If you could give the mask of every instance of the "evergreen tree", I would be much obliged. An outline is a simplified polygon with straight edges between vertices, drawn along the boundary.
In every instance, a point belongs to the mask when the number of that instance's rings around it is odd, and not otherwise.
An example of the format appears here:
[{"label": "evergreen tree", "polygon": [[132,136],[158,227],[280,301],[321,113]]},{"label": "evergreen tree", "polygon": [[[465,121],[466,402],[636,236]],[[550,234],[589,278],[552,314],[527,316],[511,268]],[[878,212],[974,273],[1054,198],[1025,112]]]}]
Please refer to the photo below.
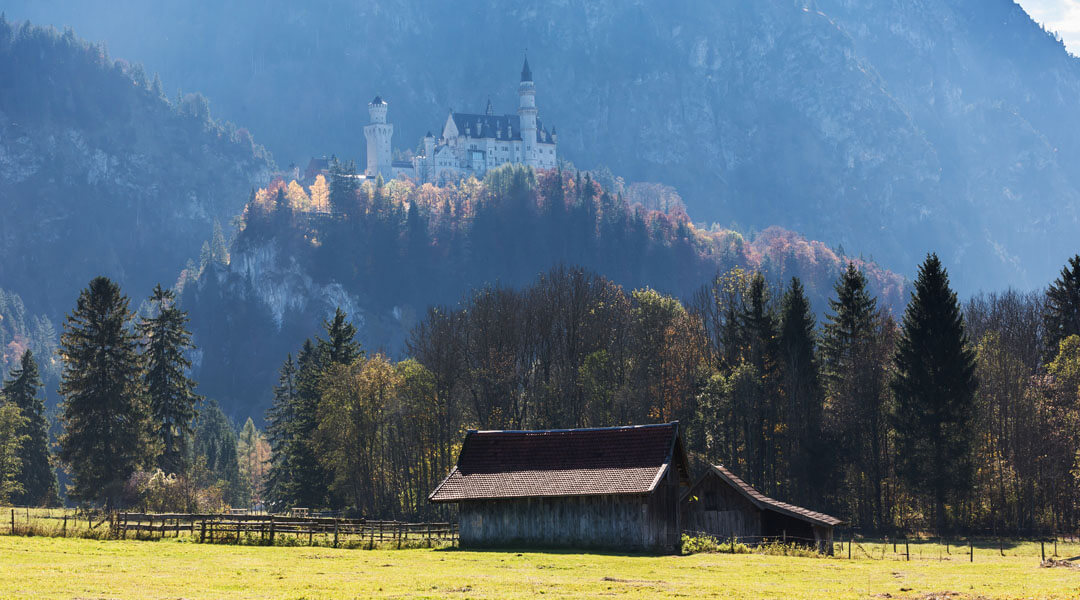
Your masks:
[{"label": "evergreen tree", "polygon": [[321,382],[324,362],[319,355],[323,353],[308,339],[298,354],[296,384],[297,395],[293,413],[293,424],[290,430],[289,455],[288,459],[291,475],[288,505],[314,508],[326,506],[330,502],[329,489],[331,477],[322,467],[314,441],[318,423],[317,414],[321,393]]},{"label": "evergreen tree", "polygon": [[262,433],[255,426],[253,420],[249,417],[245,422],[239,434],[237,445],[237,452],[240,463],[240,472],[246,492],[253,504],[262,503],[265,480],[266,461],[268,454],[268,448]]},{"label": "evergreen tree", "polygon": [[331,212],[336,215],[349,216],[352,212],[356,205],[358,185],[355,176],[355,165],[351,160],[342,164],[336,157],[332,157],[329,168],[330,176],[330,189],[329,200]]},{"label": "evergreen tree", "polygon": [[785,449],[788,467],[787,479],[791,490],[790,497],[807,498],[810,504],[821,503],[818,468],[821,463],[822,398],[815,355],[816,335],[816,321],[800,280],[794,276],[783,298],[779,342],[779,354],[782,392],[785,400],[785,430],[787,434]]},{"label": "evergreen tree", "polygon": [[289,355],[279,371],[278,385],[274,389],[274,397],[272,405],[267,414],[267,439],[270,445],[270,465],[266,487],[267,500],[274,505],[290,505],[295,491],[292,464],[293,447],[294,441],[295,413],[298,401],[296,382],[297,371],[293,358]]},{"label": "evergreen tree", "polygon": [[103,501],[108,509],[116,507],[124,481],[153,455],[148,437],[149,411],[141,390],[138,341],[131,329],[132,316],[128,299],[114,282],[104,277],[97,277],[80,293],[75,311],[68,316],[61,340],[61,354],[65,361],[60,387],[64,432],[60,438],[60,457],[69,467],[73,482],[69,489],[69,496],[78,501]]},{"label": "evergreen tree", "polygon": [[320,360],[328,364],[333,363],[346,365],[350,364],[356,359],[363,356],[363,352],[360,346],[355,340],[357,329],[347,318],[346,314],[339,306],[335,311],[334,317],[329,320],[324,320],[323,326],[327,334],[327,338],[318,342]]},{"label": "evergreen tree", "polygon": [[1058,353],[1060,342],[1071,335],[1080,335],[1080,255],[1075,255],[1062,270],[1060,275],[1049,288],[1046,293],[1046,302],[1043,319],[1046,332],[1046,343],[1047,361],[1052,360]]},{"label": "evergreen tree", "polygon": [[231,420],[222,411],[216,401],[210,400],[204,402],[199,412],[194,430],[194,449],[196,457],[204,457],[208,479],[199,482],[202,486],[213,485],[221,486],[225,503],[233,507],[247,507],[249,499],[240,473],[237,452],[237,436]]},{"label": "evergreen tree", "polygon": [[0,398],[0,504],[6,504],[23,493],[24,488],[19,478],[22,469],[21,450],[27,437],[19,434],[20,430],[24,429],[28,420],[22,416],[21,412],[15,404]]},{"label": "evergreen tree", "polygon": [[904,315],[902,333],[895,357],[897,376],[893,384],[897,403],[895,423],[898,449],[897,470],[902,479],[914,493],[929,494],[938,531],[947,531],[946,503],[970,491],[973,475],[974,399],[977,386],[974,351],[968,346],[964,322],[955,293],[950,289],[947,272],[935,254],[930,254],[920,267],[912,297]]},{"label": "evergreen tree", "polygon": [[188,445],[196,412],[195,407],[200,398],[194,391],[196,383],[185,375],[191,364],[185,353],[193,348],[190,333],[186,328],[188,315],[177,307],[174,293],[157,285],[150,298],[153,316],[142,319],[137,328],[143,339],[145,368],[143,379],[152,417],[152,433],[161,447],[161,454],[157,458],[157,466],[166,473],[184,474],[187,469]]},{"label": "evergreen tree", "polygon": [[12,499],[15,504],[38,506],[55,504],[59,498],[57,478],[50,462],[50,453],[48,449],[48,424],[43,400],[39,397],[38,392],[42,385],[37,364],[30,349],[22,354],[19,366],[11,371],[10,377],[3,384],[2,395],[5,400],[17,406],[25,420],[25,424],[16,434],[25,439],[19,454],[21,463],[18,479],[24,490]]},{"label": "evergreen tree", "polygon": [[838,502],[851,517],[852,521],[864,527],[873,528],[880,526],[883,518],[883,484],[888,468],[883,442],[887,434],[887,414],[883,379],[873,375],[881,370],[874,362],[874,344],[878,329],[878,312],[875,298],[868,292],[866,276],[850,262],[835,286],[836,299],[830,300],[831,313],[826,316],[821,351],[821,372],[824,384],[828,438],[835,451],[825,472],[840,481],[830,483]]},{"label": "evergreen tree", "polygon": [[777,377],[777,327],[775,315],[770,300],[768,287],[763,275],[758,271],[751,279],[740,321],[743,344],[746,350],[745,360],[755,369],[760,379],[751,402],[750,419],[750,429],[747,433],[747,451],[750,468],[749,477],[753,485],[759,486],[767,493],[776,493],[779,480],[777,469],[780,458],[777,446],[776,432],[782,419],[776,391]]}]

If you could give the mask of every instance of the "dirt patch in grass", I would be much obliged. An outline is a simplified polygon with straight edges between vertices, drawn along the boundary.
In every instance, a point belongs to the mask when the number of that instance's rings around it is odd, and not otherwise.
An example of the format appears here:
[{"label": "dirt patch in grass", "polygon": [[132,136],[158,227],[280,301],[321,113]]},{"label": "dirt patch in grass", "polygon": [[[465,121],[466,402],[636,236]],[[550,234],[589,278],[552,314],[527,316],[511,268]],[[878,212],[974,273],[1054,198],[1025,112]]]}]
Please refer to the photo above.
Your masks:
[{"label": "dirt patch in grass", "polygon": [[1080,569],[1080,565],[1077,564],[1068,560],[1050,558],[1044,561],[1040,565],[1041,568],[1059,568]]}]

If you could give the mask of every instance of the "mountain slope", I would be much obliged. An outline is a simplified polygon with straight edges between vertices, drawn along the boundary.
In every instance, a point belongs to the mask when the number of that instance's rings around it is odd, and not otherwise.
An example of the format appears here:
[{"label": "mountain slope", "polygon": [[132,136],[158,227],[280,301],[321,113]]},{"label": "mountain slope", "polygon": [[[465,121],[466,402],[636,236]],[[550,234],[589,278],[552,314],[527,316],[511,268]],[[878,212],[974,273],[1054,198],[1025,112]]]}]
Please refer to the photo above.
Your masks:
[{"label": "mountain slope", "polygon": [[190,94],[172,105],[163,98],[158,80],[149,80],[139,67],[109,59],[103,49],[80,40],[69,31],[64,34],[27,25],[16,29],[4,20],[0,24],[0,140],[0,284],[19,294],[32,311],[58,318],[70,310],[79,289],[97,274],[113,277],[136,299],[146,296],[156,282],[171,284],[184,261],[198,255],[200,245],[211,236],[214,220],[225,224],[238,212],[249,189],[269,176],[271,159],[245,132],[211,121],[204,98]]},{"label": "mountain slope", "polygon": [[497,110],[513,111],[520,50],[529,49],[542,117],[559,129],[561,155],[585,169],[605,165],[629,180],[663,182],[678,187],[695,219],[758,229],[777,225],[870,254],[890,268],[909,274],[929,249],[940,252],[961,291],[1012,285],[1043,286],[1074,247],[1080,180],[1072,167],[1080,158],[1080,66],[1053,37],[1040,29],[1012,0],[873,1],[869,0],[656,1],[578,0],[433,4],[414,0],[330,0],[316,6],[282,2],[235,2],[223,7],[196,2],[163,7],[127,0],[110,3],[118,11],[75,0],[16,0],[9,14],[75,25],[162,70],[171,80],[210,91],[226,116],[247,124],[281,157],[300,162],[323,153],[362,159],[366,100],[377,93],[388,99],[398,148],[414,148],[422,133],[438,127],[449,108],[479,110],[490,95]]},{"label": "mountain slope", "polygon": [[228,260],[211,260],[181,277],[183,306],[189,311],[198,353],[195,362],[201,393],[219,399],[226,411],[238,416],[261,413],[268,405],[277,366],[306,339],[320,332],[320,322],[341,306],[358,326],[364,347],[400,357],[412,327],[430,306],[451,306],[484,285],[524,286],[556,265],[581,265],[629,289],[648,286],[692,303],[695,293],[717,273],[736,268],[762,271],[777,289],[797,275],[820,313],[842,268],[852,259],[865,271],[881,304],[899,314],[906,293],[903,279],[864,260],[844,258],[822,244],[774,227],[748,239],[731,230],[696,228],[677,205],[665,214],[624,200],[641,196],[633,186],[623,195],[607,192],[589,178],[547,171],[535,175],[517,166],[492,171],[484,181],[440,188],[396,182],[379,189],[367,182],[356,195],[333,192],[335,212],[313,209],[300,186],[277,181],[270,189],[259,190],[248,207]]}]

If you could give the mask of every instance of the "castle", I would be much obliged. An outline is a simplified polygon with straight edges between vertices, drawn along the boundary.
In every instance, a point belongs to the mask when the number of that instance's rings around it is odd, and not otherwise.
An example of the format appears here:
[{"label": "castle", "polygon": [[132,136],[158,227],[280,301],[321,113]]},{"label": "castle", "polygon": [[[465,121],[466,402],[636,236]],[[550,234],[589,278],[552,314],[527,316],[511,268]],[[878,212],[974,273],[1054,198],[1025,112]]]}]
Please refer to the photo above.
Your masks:
[{"label": "castle", "polygon": [[554,126],[549,133],[539,119],[535,98],[536,92],[527,57],[523,65],[518,89],[519,105],[516,115],[495,115],[489,100],[484,114],[450,112],[438,140],[429,131],[423,139],[423,153],[406,161],[394,160],[391,142],[394,127],[387,119],[388,104],[378,95],[368,104],[370,124],[364,127],[367,146],[366,176],[388,179],[404,176],[421,182],[442,183],[473,175],[479,178],[489,169],[508,163],[519,163],[539,169],[555,168],[557,163],[556,144],[557,138]]}]

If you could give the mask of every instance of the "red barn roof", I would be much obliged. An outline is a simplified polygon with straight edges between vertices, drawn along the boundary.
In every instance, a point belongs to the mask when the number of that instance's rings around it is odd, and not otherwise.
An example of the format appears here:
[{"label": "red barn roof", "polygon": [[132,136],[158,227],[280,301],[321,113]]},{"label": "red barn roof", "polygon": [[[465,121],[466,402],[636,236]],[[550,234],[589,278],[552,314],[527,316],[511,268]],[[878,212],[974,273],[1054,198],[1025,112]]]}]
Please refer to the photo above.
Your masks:
[{"label": "red barn roof", "polygon": [[533,431],[468,431],[457,464],[447,477],[429,496],[430,502],[456,502],[461,500],[565,496],[648,494],[654,490],[669,467],[676,468],[681,481],[688,481],[687,463],[676,423],[622,427]]}]

